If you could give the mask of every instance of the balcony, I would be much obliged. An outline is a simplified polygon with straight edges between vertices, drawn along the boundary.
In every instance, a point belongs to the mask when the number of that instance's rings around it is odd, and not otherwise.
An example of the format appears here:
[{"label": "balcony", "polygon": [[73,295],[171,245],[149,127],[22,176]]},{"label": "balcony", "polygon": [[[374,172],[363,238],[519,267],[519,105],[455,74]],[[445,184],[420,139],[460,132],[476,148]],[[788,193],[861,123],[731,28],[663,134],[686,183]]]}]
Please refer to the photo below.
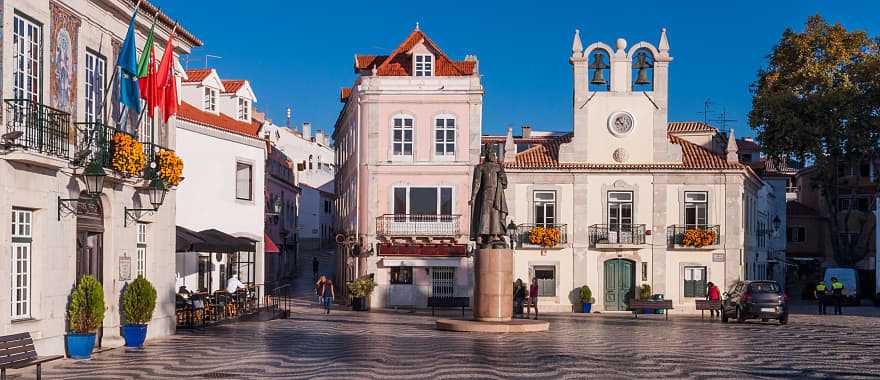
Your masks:
[{"label": "balcony", "polygon": [[620,225],[597,224],[589,227],[589,234],[591,247],[599,249],[639,248],[645,244],[646,224]]},{"label": "balcony", "polygon": [[[514,233],[514,241],[516,249],[562,249],[567,242],[567,224],[531,224],[518,224]],[[559,230],[559,242],[553,247],[544,247],[539,244],[535,244],[530,241],[531,230],[536,227],[555,228]]]},{"label": "balcony", "polygon": [[453,238],[460,235],[460,215],[433,215],[411,214],[386,214],[376,218],[376,232],[378,236],[391,238],[398,237],[407,237],[411,238],[424,237],[449,237]]},{"label": "balcony", "polygon": [[[53,158],[67,161],[70,157],[70,114],[28,99],[4,99],[6,129],[3,135],[14,133],[21,135],[10,141],[12,147],[19,147],[26,151],[30,151]],[[31,163],[46,166],[59,167],[58,163],[44,162],[38,160]],[[7,159],[16,160],[15,156],[7,157]],[[28,162],[28,157],[20,159]]]},{"label": "balcony", "polygon": [[679,249],[716,249],[720,243],[720,225],[672,225],[667,228],[668,244],[670,248]]}]

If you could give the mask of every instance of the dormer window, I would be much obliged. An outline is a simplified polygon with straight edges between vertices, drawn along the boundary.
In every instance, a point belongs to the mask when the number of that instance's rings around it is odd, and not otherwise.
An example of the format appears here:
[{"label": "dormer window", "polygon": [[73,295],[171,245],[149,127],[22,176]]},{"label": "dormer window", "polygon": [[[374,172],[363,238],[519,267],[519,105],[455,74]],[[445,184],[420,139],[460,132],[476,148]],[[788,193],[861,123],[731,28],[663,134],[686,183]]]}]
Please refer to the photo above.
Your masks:
[{"label": "dormer window", "polygon": [[243,121],[250,121],[250,104],[249,100],[242,98],[238,98],[238,118]]},{"label": "dormer window", "polygon": [[215,89],[209,87],[205,87],[204,96],[204,111],[217,112],[217,99],[218,91]]},{"label": "dormer window", "polygon": [[433,76],[433,55],[415,55],[415,76]]}]

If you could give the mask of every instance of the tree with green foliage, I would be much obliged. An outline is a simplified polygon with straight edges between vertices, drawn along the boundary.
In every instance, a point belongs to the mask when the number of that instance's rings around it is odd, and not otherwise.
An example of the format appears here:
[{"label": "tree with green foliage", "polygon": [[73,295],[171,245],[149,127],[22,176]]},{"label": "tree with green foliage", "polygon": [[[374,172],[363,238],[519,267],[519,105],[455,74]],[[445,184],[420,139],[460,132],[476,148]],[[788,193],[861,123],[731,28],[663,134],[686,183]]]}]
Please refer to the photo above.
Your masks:
[{"label": "tree with green foliage", "polygon": [[[757,80],[751,85],[752,109],[749,115],[750,126],[755,130],[767,156],[774,160],[793,158],[812,164],[811,180],[820,194],[829,217],[830,238],[835,261],[841,265],[854,265],[868,254],[868,241],[875,228],[869,213],[840,208],[839,198],[857,193],[865,196],[866,189],[841,171],[865,163],[872,164],[877,155],[880,140],[880,39],[869,37],[864,31],[849,31],[839,24],[830,25],[820,15],[809,17],[803,32],[786,29],[768,57],[768,66],[759,70]],[[871,204],[875,198],[877,188],[875,183],[867,191]],[[843,239],[841,233],[856,234],[855,238]]]},{"label": "tree with green foliage", "polygon": [[152,314],[155,308],[156,303],[157,293],[151,283],[142,276],[138,276],[136,279],[126,286],[123,296],[123,314],[126,324],[132,325],[139,324],[147,324],[152,318]]},{"label": "tree with green foliage", "polygon": [[105,306],[103,290],[101,283],[91,276],[85,276],[80,279],[71,296],[68,312],[68,316],[69,330],[74,333],[94,333],[101,326],[104,316],[105,310]]}]

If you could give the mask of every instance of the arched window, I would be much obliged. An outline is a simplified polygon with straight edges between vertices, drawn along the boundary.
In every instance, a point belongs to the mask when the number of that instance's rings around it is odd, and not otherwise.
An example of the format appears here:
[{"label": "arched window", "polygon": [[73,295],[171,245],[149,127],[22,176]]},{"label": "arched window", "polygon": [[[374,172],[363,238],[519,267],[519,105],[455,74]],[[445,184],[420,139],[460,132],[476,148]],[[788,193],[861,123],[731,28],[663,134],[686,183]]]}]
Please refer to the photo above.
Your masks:
[{"label": "arched window", "polygon": [[435,156],[455,156],[456,119],[453,115],[438,115],[435,119]]},{"label": "arched window", "polygon": [[322,167],[322,161],[320,156],[318,156],[317,161],[317,168],[320,170]]},{"label": "arched window", "polygon": [[392,152],[394,156],[413,156],[413,135],[414,119],[408,115],[400,114],[394,116],[392,120]]},{"label": "arched window", "polygon": [[602,48],[596,48],[589,53],[588,88],[589,91],[609,91],[610,87],[610,56],[608,52]]},{"label": "arched window", "polygon": [[646,48],[638,48],[633,56],[632,65],[632,87],[633,91],[653,91],[654,57],[651,51]]},{"label": "arched window", "polygon": [[308,169],[311,170],[313,169],[313,157],[311,154],[308,159]]}]

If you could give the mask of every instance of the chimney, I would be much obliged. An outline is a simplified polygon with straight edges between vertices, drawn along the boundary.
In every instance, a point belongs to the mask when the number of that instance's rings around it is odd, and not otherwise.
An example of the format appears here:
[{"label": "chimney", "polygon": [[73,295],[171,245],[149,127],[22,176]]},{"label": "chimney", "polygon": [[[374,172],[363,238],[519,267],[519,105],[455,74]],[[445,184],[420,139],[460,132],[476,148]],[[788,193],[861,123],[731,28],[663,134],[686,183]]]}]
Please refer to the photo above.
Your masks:
[{"label": "chimney", "polygon": [[531,127],[528,125],[523,125],[521,128],[521,129],[522,138],[530,138],[531,134]]},{"label": "chimney", "polygon": [[302,138],[308,141],[311,141],[312,134],[311,133],[311,126],[312,126],[310,122],[304,122],[302,126]]}]

